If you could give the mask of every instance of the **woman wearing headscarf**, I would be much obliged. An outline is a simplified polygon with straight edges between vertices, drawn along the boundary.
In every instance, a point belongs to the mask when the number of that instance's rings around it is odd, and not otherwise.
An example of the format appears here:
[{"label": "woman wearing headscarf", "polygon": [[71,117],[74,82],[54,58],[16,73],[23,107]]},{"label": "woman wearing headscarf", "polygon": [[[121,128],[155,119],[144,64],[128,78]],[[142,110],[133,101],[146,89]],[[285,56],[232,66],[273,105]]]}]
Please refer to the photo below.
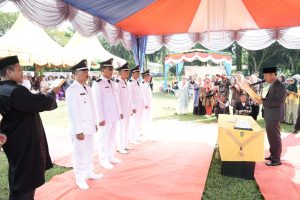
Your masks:
[{"label": "woman wearing headscarf", "polygon": [[246,80],[244,80],[244,76],[242,74],[238,73],[234,76],[234,82],[231,87],[232,96],[231,99],[231,105],[233,108],[233,113],[235,113],[235,106],[236,102],[240,100],[240,97],[243,92],[242,87],[241,89],[240,83],[242,83]]},{"label": "woman wearing headscarf", "polygon": [[286,109],[285,122],[289,124],[296,124],[297,116],[298,116],[299,100],[298,89],[297,84],[297,80],[294,78],[289,78],[288,81],[287,89],[288,95],[286,99]]},{"label": "woman wearing headscarf", "polygon": [[200,91],[201,89],[196,76],[193,76],[193,80],[190,81],[190,83],[192,86],[194,90],[194,106],[193,113],[194,115],[198,115],[199,98]]},{"label": "woman wearing headscarf", "polygon": [[205,94],[204,102],[206,114],[207,116],[211,116],[213,110],[214,100],[214,95],[213,86],[209,77],[206,77],[205,80],[204,87],[203,85]]}]

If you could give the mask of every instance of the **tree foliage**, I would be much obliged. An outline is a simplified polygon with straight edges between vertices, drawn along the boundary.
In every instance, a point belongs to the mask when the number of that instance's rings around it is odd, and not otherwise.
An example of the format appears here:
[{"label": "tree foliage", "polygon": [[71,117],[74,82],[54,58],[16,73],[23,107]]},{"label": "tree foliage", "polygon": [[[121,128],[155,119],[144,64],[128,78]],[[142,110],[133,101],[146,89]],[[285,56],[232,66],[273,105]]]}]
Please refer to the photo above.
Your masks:
[{"label": "tree foliage", "polygon": [[9,13],[3,12],[0,11],[0,37],[2,36],[10,29],[17,19],[19,14],[18,12],[13,13]]},{"label": "tree foliage", "polygon": [[45,29],[46,33],[56,42],[60,45],[64,47],[69,41],[72,37],[75,32],[75,30],[69,27],[66,31],[61,31],[55,28],[49,28]]},{"label": "tree foliage", "polygon": [[124,47],[121,43],[115,44],[117,45],[112,45],[108,43],[102,35],[101,34],[98,38],[100,42],[104,48],[105,49],[112,54],[124,59],[129,63],[130,68],[136,66],[135,63],[133,53],[124,48]]}]

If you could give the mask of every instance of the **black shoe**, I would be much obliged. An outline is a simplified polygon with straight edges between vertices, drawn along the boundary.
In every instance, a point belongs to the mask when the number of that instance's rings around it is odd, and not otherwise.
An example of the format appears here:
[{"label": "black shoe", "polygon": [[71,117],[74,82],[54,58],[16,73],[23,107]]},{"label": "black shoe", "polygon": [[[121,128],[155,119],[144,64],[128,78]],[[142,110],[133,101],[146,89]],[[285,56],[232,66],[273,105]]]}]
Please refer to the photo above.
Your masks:
[{"label": "black shoe", "polygon": [[272,160],[271,156],[267,157],[264,159],[267,160],[271,161]]},{"label": "black shoe", "polygon": [[275,162],[277,161],[270,161],[265,164],[268,166],[278,166],[282,164],[281,161]]},{"label": "black shoe", "polygon": [[292,132],[293,134],[297,134],[298,131],[297,130],[293,130]]}]

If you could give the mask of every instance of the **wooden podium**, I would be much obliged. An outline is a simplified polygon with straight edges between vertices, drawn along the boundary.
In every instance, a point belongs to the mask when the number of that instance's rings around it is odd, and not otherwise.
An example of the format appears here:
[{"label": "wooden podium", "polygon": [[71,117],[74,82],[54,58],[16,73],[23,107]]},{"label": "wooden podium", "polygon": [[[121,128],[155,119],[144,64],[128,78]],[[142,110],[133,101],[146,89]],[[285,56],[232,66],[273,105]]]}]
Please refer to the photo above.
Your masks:
[{"label": "wooden podium", "polygon": [[[255,162],[260,162],[264,161],[264,131],[251,116],[232,115],[228,115],[220,114],[218,121],[218,140],[219,148],[222,164],[221,171],[222,175],[226,175],[231,176],[248,179],[254,179]],[[243,130],[234,128],[237,120],[241,120],[251,124],[252,130]]]}]

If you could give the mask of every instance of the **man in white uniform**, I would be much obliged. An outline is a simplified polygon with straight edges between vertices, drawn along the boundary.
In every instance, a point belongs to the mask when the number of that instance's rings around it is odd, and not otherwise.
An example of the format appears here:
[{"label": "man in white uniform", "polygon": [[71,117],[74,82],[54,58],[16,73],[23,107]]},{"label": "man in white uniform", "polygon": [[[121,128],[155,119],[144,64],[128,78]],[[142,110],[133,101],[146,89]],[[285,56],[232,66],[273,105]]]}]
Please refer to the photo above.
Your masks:
[{"label": "man in white uniform", "polygon": [[119,100],[124,117],[124,118],[120,120],[119,142],[118,152],[122,154],[126,154],[129,152],[125,149],[128,149],[129,138],[130,128],[130,120],[131,116],[133,113],[133,107],[131,98],[128,87],[127,80],[129,76],[129,70],[128,63],[127,63],[117,69],[119,72],[119,77],[116,81],[117,85],[118,93]]},{"label": "man in white uniform", "polygon": [[143,119],[143,110],[145,107],[145,105],[141,87],[141,84],[138,79],[139,79],[140,73],[139,66],[134,67],[136,68],[131,69],[132,74],[132,78],[129,81],[128,85],[132,101],[133,101],[133,105],[134,113],[132,117],[132,132],[131,143],[136,144],[138,144],[140,140],[141,131]]},{"label": "man in white uniform", "polygon": [[146,71],[142,73],[143,80],[141,86],[143,92],[143,96],[145,104],[145,109],[143,109],[143,132],[146,136],[147,135],[150,130],[152,123],[152,93],[150,85],[151,77],[150,71],[148,70],[146,70]]},{"label": "man in white uniform", "polygon": [[77,186],[81,189],[88,189],[89,187],[85,180],[88,179],[98,179],[102,177],[102,174],[96,175],[93,171],[93,159],[94,135],[97,131],[97,123],[95,114],[95,110],[93,101],[91,89],[86,83],[88,76],[88,69],[86,65],[86,60],[84,60],[79,63],[71,68],[75,77],[74,81],[66,91],[66,98],[71,126],[71,138],[73,146],[73,163]]},{"label": "man in white uniform", "polygon": [[100,69],[102,73],[101,77],[93,84],[92,88],[95,106],[96,110],[97,122],[101,129],[100,140],[100,164],[103,168],[110,169],[114,167],[112,164],[117,164],[122,161],[114,157],[115,147],[116,123],[121,119],[123,119],[123,115],[119,104],[115,82],[111,80],[113,72],[113,67],[112,63],[113,59],[109,60],[101,63]]}]

